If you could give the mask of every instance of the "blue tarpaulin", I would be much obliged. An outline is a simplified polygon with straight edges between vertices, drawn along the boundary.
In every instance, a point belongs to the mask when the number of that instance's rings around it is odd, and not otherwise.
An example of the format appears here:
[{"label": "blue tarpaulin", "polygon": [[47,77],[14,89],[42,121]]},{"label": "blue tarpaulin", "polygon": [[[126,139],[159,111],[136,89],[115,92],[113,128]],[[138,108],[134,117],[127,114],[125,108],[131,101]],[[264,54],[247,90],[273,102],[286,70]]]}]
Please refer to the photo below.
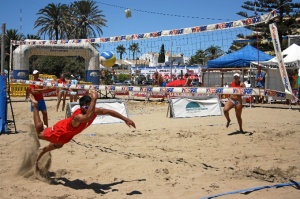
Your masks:
[{"label": "blue tarpaulin", "polygon": [[5,76],[0,75],[0,134],[3,133],[7,132],[7,98],[6,87],[6,83],[7,77]]},{"label": "blue tarpaulin", "polygon": [[216,59],[208,61],[208,68],[233,68],[250,67],[250,62],[253,61],[267,61],[273,58],[273,56],[267,54],[248,44],[244,47],[237,51],[229,54],[224,55]]}]

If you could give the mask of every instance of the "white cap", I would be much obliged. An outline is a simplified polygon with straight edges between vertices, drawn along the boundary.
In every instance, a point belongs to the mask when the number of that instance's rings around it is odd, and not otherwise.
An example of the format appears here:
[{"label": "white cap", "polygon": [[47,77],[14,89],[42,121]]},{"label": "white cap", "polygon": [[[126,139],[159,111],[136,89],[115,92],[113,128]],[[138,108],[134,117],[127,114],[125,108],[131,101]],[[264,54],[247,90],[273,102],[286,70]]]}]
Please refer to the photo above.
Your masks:
[{"label": "white cap", "polygon": [[36,74],[40,72],[38,70],[34,70],[33,73],[34,76]]},{"label": "white cap", "polygon": [[236,77],[234,76],[240,77],[240,74],[238,73],[234,73],[235,74],[232,76]]}]

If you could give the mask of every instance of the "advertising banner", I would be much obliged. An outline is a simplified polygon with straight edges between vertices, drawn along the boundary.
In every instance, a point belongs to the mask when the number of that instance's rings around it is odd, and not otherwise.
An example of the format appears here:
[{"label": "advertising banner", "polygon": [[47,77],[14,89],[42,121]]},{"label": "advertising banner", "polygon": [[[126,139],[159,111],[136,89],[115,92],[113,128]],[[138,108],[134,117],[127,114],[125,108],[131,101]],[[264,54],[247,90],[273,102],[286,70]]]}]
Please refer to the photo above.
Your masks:
[{"label": "advertising banner", "polygon": [[202,96],[195,98],[184,98],[170,99],[170,103],[171,111],[170,116],[176,118],[198,117],[209,116],[218,116],[222,115],[221,109],[221,105],[219,99],[217,95],[213,95],[215,96]]},{"label": "advertising banner", "polygon": [[279,38],[277,28],[275,24],[273,23],[274,24],[269,24],[269,26],[272,38],[273,44],[275,51],[276,57],[278,61],[278,65],[282,80],[283,83],[285,88],[285,92],[291,94],[292,94],[292,90],[290,84],[288,76],[284,62],[283,57],[281,50]]},{"label": "advertising banner", "polygon": [[[57,89],[55,88],[50,88],[46,91],[48,92],[43,93],[43,96],[46,97],[53,97],[57,96]],[[77,90],[78,92],[78,96],[81,96],[86,95],[90,92],[87,90],[83,89],[79,89]],[[67,96],[71,95],[70,94],[70,92],[68,89],[67,91]]]},{"label": "advertising banner", "polygon": [[163,92],[136,92],[134,91],[129,93],[132,95],[130,95],[130,99],[145,100],[165,100],[163,99],[167,98],[167,94]]}]

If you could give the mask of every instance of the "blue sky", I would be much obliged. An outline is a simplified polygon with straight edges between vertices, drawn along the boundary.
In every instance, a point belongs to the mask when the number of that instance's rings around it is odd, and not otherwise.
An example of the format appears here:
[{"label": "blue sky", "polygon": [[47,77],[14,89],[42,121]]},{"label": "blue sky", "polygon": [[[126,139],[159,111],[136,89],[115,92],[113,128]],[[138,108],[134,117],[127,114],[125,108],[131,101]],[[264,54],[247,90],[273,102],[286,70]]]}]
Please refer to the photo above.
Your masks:
[{"label": "blue sky", "polygon": [[[210,0],[206,1],[202,0],[154,0],[150,1],[140,0],[96,0],[97,4],[107,18],[107,27],[103,27],[103,35],[100,37],[107,37],[131,34],[146,33],[156,31],[167,30],[205,25],[231,21],[243,19],[235,13],[242,10],[241,6],[245,0]],[[68,4],[74,1],[68,0],[9,0],[0,0],[1,4],[0,9],[0,23],[6,23],[6,29],[16,29],[25,35],[30,34],[35,34],[38,29],[33,29],[34,23],[38,16],[36,14],[40,9],[45,7],[48,3],[64,3]],[[132,13],[132,18],[125,18],[125,8],[131,9]],[[182,45],[178,43],[173,49],[176,49]],[[185,17],[169,16],[171,15],[180,15]],[[105,5],[107,4],[110,4],[114,6]],[[21,9],[23,13],[19,13]],[[152,43],[143,46],[148,46]]]}]

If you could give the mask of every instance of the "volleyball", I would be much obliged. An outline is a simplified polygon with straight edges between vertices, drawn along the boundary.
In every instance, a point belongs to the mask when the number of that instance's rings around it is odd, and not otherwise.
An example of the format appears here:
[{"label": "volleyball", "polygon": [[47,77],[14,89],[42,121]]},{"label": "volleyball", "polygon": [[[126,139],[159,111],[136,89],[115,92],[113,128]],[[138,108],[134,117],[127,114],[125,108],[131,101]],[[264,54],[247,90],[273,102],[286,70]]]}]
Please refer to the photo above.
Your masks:
[{"label": "volleyball", "polygon": [[103,65],[103,66],[108,68],[113,66],[115,64],[116,60],[116,56],[110,51],[104,51],[106,52],[102,52],[100,55],[100,64]]}]

